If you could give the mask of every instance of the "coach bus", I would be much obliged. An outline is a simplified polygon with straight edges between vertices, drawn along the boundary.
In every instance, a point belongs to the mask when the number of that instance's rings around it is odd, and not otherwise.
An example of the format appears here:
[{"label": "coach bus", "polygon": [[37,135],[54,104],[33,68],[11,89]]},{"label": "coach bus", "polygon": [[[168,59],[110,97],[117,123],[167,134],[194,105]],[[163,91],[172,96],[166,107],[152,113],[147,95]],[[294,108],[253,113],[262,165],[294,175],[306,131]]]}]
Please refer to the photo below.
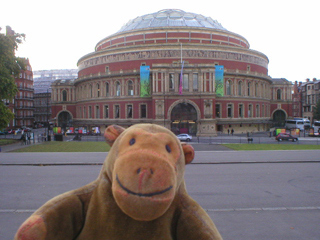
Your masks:
[{"label": "coach bus", "polygon": [[311,125],[310,126],[310,121],[307,119],[300,118],[302,119],[287,119],[285,122],[285,127],[288,129],[298,129],[302,130],[309,129]]}]

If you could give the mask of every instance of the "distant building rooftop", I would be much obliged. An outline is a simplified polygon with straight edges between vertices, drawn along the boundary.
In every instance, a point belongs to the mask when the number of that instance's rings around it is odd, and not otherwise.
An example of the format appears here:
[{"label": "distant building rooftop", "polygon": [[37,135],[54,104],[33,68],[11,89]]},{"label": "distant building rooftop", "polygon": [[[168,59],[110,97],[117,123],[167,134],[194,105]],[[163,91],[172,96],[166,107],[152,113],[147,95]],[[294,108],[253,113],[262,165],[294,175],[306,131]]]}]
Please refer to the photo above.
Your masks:
[{"label": "distant building rooftop", "polygon": [[56,69],[52,70],[45,70],[33,71],[34,88],[34,92],[37,93],[51,92],[51,84],[55,81],[59,79],[61,80],[62,79],[66,80],[75,79],[78,77],[78,69]]},{"label": "distant building rooftop", "polygon": [[284,78],[272,78],[272,82],[275,84],[290,84],[288,83],[292,84],[290,81]]},{"label": "distant building rooftop", "polygon": [[52,84],[59,85],[72,85],[74,84],[74,80],[76,79],[61,79],[57,80],[56,79],[53,83],[52,81]]}]

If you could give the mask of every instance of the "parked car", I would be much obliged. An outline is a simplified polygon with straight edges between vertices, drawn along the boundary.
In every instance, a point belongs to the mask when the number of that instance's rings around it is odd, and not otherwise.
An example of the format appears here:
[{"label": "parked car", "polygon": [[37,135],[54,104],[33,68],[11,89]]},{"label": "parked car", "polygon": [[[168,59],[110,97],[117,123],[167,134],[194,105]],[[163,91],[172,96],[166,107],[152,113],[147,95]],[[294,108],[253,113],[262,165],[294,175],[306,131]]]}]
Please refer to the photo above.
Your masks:
[{"label": "parked car", "polygon": [[0,130],[0,135],[4,135],[8,134],[8,131],[4,130],[2,130],[1,132]]},{"label": "parked car", "polygon": [[180,134],[176,136],[178,137],[177,138],[181,141],[187,141],[188,142],[192,140],[192,136],[188,134]]},{"label": "parked car", "polygon": [[21,133],[22,131],[22,129],[18,128],[20,129],[16,129],[15,132],[16,133]]},{"label": "parked car", "polygon": [[15,130],[13,129],[9,129],[8,132],[10,134],[14,134],[15,132]]},{"label": "parked car", "polygon": [[25,132],[31,132],[32,129],[28,127],[22,127],[21,129]]},{"label": "parked car", "polygon": [[298,138],[291,135],[292,134],[284,133],[279,133],[276,137],[275,139],[278,141],[288,140],[288,141],[290,140],[294,142],[299,140],[298,139]]}]

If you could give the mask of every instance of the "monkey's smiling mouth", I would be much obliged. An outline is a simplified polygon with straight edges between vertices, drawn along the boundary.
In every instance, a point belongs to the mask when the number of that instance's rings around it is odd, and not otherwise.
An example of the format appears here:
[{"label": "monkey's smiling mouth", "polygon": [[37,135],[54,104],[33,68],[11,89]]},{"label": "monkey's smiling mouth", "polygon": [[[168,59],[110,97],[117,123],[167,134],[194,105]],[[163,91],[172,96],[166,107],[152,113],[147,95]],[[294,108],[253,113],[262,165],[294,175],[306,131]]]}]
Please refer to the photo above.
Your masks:
[{"label": "monkey's smiling mouth", "polygon": [[149,193],[137,193],[132,191],[124,186],[120,181],[118,177],[118,175],[116,175],[116,179],[119,185],[123,190],[129,194],[141,197],[150,197],[163,194],[164,193],[172,189],[172,186],[170,186],[167,188],[163,190],[155,192]]}]

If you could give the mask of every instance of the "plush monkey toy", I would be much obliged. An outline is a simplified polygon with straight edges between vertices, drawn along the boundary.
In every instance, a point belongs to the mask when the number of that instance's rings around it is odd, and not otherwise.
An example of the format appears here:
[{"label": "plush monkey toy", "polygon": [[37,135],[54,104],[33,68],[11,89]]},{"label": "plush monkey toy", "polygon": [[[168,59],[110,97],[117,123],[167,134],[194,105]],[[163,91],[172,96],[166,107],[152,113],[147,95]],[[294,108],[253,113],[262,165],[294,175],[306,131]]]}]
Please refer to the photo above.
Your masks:
[{"label": "plush monkey toy", "polygon": [[185,165],[191,162],[194,157],[194,151],[191,145],[182,144],[171,131],[158,125],[150,124],[137,124],[127,129],[114,125],[107,128],[104,135],[107,141],[112,147],[107,156],[97,180],[85,186],[58,196],[50,200],[41,207],[24,222],[16,233],[15,239],[25,240],[29,239],[38,240],[68,239],[87,240],[154,240],[158,239],[165,240],[211,240],[222,239],[214,224],[206,213],[187,193],[184,180]]}]

